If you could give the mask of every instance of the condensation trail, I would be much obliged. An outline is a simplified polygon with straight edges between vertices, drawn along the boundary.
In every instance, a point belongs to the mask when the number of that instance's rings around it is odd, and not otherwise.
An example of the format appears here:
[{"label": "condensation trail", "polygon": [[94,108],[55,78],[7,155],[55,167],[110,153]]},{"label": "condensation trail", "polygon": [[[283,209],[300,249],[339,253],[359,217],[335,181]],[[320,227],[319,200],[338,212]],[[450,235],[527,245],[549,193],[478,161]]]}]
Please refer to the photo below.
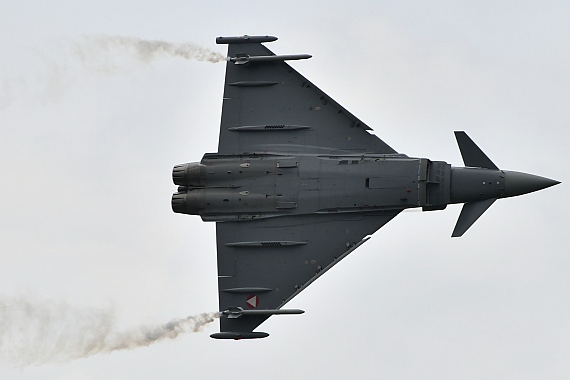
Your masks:
[{"label": "condensation trail", "polygon": [[86,60],[93,54],[97,54],[118,50],[129,53],[139,61],[147,63],[159,57],[178,57],[190,60],[205,61],[215,63],[225,61],[225,56],[222,54],[192,43],[176,43],[159,40],[146,40],[135,37],[98,35],[85,37],[82,43],[76,43],[75,46],[76,53]]},{"label": "condensation trail", "polygon": [[0,299],[0,364],[16,367],[22,367],[53,362],[62,362],[94,355],[100,353],[108,353],[119,350],[128,350],[151,345],[159,341],[175,339],[183,333],[197,332],[220,316],[219,313],[206,313],[173,320],[163,324],[145,325],[125,330],[118,330],[115,326],[115,315],[112,309],[83,309],[63,303],[35,299],[31,297]]},{"label": "condensation trail", "polygon": [[[159,40],[148,40],[135,37],[94,35],[54,44],[47,44],[29,51],[18,59],[11,57],[14,62],[13,66],[0,71],[0,111],[17,101],[39,101],[43,104],[58,100],[70,90],[79,81],[85,80],[85,74],[103,76],[129,73],[135,68],[145,67],[159,59],[180,59],[213,63],[226,62],[225,55],[193,43],[177,43]],[[30,65],[17,65],[24,60]]]}]

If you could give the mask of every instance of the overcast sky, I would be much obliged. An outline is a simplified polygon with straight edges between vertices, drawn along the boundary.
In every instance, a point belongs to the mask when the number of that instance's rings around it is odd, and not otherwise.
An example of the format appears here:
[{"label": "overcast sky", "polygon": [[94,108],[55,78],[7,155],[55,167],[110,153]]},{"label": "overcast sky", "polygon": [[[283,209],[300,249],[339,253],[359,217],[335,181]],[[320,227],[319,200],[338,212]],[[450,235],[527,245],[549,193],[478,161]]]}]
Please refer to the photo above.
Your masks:
[{"label": "overcast sky", "polygon": [[[570,377],[570,242],[570,209],[567,194],[570,133],[570,5],[565,1],[517,2],[393,1],[281,1],[198,2],[192,1],[0,1],[0,327],[0,379],[221,379],[232,378],[491,379],[566,379]],[[268,339],[245,341],[215,341],[208,335],[219,330],[217,320],[197,333],[189,333],[145,347],[80,357],[73,345],[102,330],[133,332],[141,326],[159,326],[172,320],[217,310],[215,226],[194,216],[174,214],[170,207],[172,165],[200,160],[204,152],[216,152],[225,64],[174,57],[137,55],[129,48],[97,44],[92,36],[122,36],[200,45],[224,56],[226,47],[214,44],[216,35],[278,35],[268,47],[278,54],[312,53],[311,60],[293,63],[295,68],[374,129],[377,135],[401,153],[463,165],[452,131],[464,129],[500,168],[527,172],[563,181],[561,185],[521,197],[497,201],[461,239],[450,239],[461,206],[449,206],[445,211],[403,213],[287,305],[307,311],[303,316],[273,316],[257,330],[271,333]]]}]

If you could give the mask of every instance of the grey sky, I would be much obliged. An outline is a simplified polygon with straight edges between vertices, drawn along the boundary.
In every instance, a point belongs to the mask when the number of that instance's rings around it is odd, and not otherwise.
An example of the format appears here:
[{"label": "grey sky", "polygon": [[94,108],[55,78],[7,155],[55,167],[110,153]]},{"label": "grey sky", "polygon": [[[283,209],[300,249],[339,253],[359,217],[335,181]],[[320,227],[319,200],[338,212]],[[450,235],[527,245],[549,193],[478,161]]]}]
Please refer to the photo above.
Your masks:
[{"label": "grey sky", "polygon": [[173,214],[170,208],[171,168],[178,163],[199,161],[203,153],[216,151],[225,64],[160,57],[145,63],[122,51],[104,51],[92,46],[80,57],[75,46],[88,46],[84,36],[105,35],[193,43],[225,55],[225,47],[214,44],[216,35],[273,34],[280,38],[267,46],[278,54],[312,53],[313,59],[294,63],[295,68],[375,130],[390,146],[409,155],[462,164],[452,131],[465,130],[500,168],[542,175],[562,181],[562,185],[522,197],[499,201],[460,239],[449,238],[460,209],[457,205],[431,213],[405,212],[376,233],[373,238],[293,300],[287,307],[305,309],[304,316],[273,316],[258,330],[270,332],[270,338],[254,341],[215,341],[207,336],[217,330],[217,321],[200,333],[190,333],[143,348],[14,370],[14,354],[31,355],[42,347],[21,354],[22,339],[34,340],[34,325],[0,321],[0,379],[170,379],[246,377],[298,378],[479,379],[567,379],[570,375],[570,315],[569,205],[565,196],[570,178],[568,145],[570,141],[570,6],[565,2],[495,2],[343,1],[292,2],[242,1],[229,4],[186,1],[130,2],[102,1],[0,1],[0,305],[16,297],[41,303],[50,302],[84,312],[103,309],[121,331],[217,310],[214,225],[189,216]]}]

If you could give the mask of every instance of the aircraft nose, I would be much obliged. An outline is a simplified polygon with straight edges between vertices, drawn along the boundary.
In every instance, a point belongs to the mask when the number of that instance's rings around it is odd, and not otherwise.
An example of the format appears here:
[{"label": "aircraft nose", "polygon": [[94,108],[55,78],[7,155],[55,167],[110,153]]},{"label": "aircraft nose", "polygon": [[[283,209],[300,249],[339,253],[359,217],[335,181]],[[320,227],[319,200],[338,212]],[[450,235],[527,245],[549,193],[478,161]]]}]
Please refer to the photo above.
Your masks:
[{"label": "aircraft nose", "polygon": [[512,197],[536,191],[556,185],[561,182],[547,178],[525,173],[513,171],[503,171],[505,175],[505,193],[503,197]]}]

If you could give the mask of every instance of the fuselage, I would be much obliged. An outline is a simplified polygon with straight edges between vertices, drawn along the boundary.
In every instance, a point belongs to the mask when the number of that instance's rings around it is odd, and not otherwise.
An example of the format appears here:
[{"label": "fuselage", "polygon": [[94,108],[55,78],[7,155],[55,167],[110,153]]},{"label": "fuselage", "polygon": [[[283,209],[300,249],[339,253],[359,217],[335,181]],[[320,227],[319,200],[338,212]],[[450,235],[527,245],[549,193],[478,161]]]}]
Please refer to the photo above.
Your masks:
[{"label": "fuselage", "polygon": [[245,220],[294,214],[347,213],[422,207],[427,210],[442,209],[451,201],[451,164],[420,158],[411,158],[401,154],[387,155],[364,154],[360,155],[293,155],[259,154],[236,156],[225,156],[207,153],[200,163],[185,164],[175,167],[173,175],[180,191],[173,196],[173,208],[175,212],[200,215],[205,221]]}]

